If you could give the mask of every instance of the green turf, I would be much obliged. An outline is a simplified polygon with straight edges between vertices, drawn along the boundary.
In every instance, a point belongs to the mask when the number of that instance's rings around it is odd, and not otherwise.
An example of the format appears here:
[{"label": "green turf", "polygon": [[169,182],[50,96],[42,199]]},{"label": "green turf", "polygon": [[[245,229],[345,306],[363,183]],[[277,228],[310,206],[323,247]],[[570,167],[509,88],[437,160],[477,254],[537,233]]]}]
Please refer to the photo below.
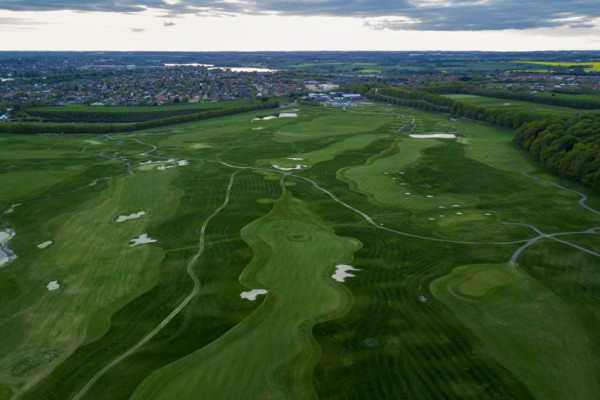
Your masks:
[{"label": "green turf", "polygon": [[593,367],[594,360],[590,355],[587,337],[573,311],[559,298],[514,264],[487,264],[456,267],[450,274],[431,282],[431,290],[434,296],[448,307],[483,343],[494,356],[525,383],[539,399],[590,399],[600,397],[600,387],[594,376],[589,374]]},{"label": "green turf", "polygon": [[[521,252],[514,274],[485,274],[458,284],[462,291],[480,298],[499,293],[499,282],[511,288],[511,295],[497,300],[511,305],[501,321],[520,324],[521,330],[502,331],[472,303],[460,306],[471,311],[457,313],[449,303],[432,295],[429,284],[453,275],[459,266],[495,264],[501,270],[524,241],[539,236],[529,227],[502,223],[528,223],[549,234],[585,231],[600,226],[600,217],[578,205],[579,195],[524,176],[524,172],[588,194],[588,204],[600,209],[600,198],[587,189],[551,176],[511,142],[511,130],[387,104],[363,104],[343,109],[310,104],[254,112],[109,137],[85,135],[0,135],[0,229],[16,230],[9,246],[19,257],[0,272],[0,398],[35,400],[92,399],[167,398],[195,399],[203,392],[207,398],[372,399],[545,399],[540,386],[555,387],[556,367],[529,356],[530,335],[542,326],[573,341],[561,346],[539,339],[540,357],[570,359],[565,349],[572,345],[579,361],[566,366],[564,384],[555,391],[596,395],[587,379],[598,381],[600,371],[593,361],[600,356],[600,272],[598,257],[576,248],[544,238]],[[557,238],[598,252],[597,233],[571,233]],[[527,359],[514,368],[496,349],[508,339]],[[509,311],[533,305],[525,287],[536,293],[543,313],[525,319]],[[332,278],[337,263],[348,263],[361,270],[341,284]],[[415,139],[410,133],[456,133],[457,139]],[[242,291],[265,288],[270,292],[252,302],[239,297]],[[130,249],[129,240],[145,232],[156,242]],[[255,117],[286,112],[296,112],[299,117],[254,121]],[[116,217],[146,210],[144,217],[116,224]],[[308,169],[284,172],[272,166],[310,165]],[[62,287],[48,292],[46,285],[56,279]],[[587,369],[579,381],[573,373],[578,367]],[[54,243],[44,250],[36,246],[48,239]],[[199,280],[199,292],[194,294],[194,281],[188,270]]]}]

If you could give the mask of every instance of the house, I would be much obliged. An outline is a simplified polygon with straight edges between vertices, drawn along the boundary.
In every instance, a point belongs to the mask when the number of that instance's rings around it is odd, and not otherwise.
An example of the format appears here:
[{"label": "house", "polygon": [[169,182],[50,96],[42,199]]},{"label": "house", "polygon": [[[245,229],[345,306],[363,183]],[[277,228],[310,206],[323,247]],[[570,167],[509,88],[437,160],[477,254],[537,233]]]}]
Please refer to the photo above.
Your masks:
[{"label": "house", "polygon": [[1,115],[0,116],[0,122],[4,122],[8,121],[8,116],[5,114]]}]

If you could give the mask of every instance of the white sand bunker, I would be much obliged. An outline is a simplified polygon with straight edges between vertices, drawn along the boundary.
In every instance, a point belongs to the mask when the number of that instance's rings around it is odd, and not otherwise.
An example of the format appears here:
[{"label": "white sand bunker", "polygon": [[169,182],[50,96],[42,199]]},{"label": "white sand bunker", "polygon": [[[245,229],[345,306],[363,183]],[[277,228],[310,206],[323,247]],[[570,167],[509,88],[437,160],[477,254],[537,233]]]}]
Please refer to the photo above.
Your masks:
[{"label": "white sand bunker", "polygon": [[201,143],[197,143],[192,145],[191,144],[190,148],[195,149],[200,149],[211,148],[212,146],[205,144]]},{"label": "white sand bunker", "polygon": [[250,301],[255,301],[257,296],[260,295],[264,295],[268,293],[268,291],[264,289],[255,289],[253,290],[240,293],[240,297],[243,299],[246,299]]},{"label": "white sand bunker", "polygon": [[252,120],[252,122],[257,121],[269,120],[279,118],[276,116],[267,116],[263,117],[257,117]]},{"label": "white sand bunker", "polygon": [[303,161],[304,159],[305,158],[297,157],[291,157],[286,159],[289,159],[287,160],[298,161]]},{"label": "white sand bunker", "polygon": [[157,170],[159,170],[163,171],[168,169],[175,168],[175,166],[171,165],[162,165],[157,167]]},{"label": "white sand bunker", "polygon": [[12,251],[8,248],[8,242],[15,236],[15,232],[10,229],[5,230],[0,230],[0,268],[8,264],[13,261],[16,257]]},{"label": "white sand bunker", "polygon": [[351,277],[355,277],[355,275],[353,274],[348,273],[348,271],[360,271],[360,269],[357,269],[352,266],[348,265],[341,264],[336,266],[336,271],[332,276],[336,281],[340,282],[344,282],[346,278]]},{"label": "white sand bunker", "polygon": [[430,134],[414,134],[408,135],[413,138],[426,139],[434,138],[447,139],[455,139],[457,135],[445,133],[434,133]]},{"label": "white sand bunker", "polygon": [[272,165],[273,167],[282,171],[288,171],[299,170],[304,169],[310,167],[307,165],[303,165],[299,164],[294,167],[283,167],[279,165]]},{"label": "white sand bunker", "polygon": [[119,216],[116,220],[116,222],[122,222],[133,219],[137,219],[141,217],[147,213],[145,211],[141,211],[139,212],[130,214],[130,215],[123,216]]},{"label": "white sand bunker", "polygon": [[46,241],[37,245],[38,249],[44,249],[50,246],[53,242],[51,241]]},{"label": "white sand bunker", "polygon": [[58,281],[52,281],[48,283],[47,286],[46,286],[49,291],[53,291],[59,289],[60,287],[60,283],[59,285]]},{"label": "white sand bunker", "polygon": [[257,128],[252,128],[253,131],[259,131],[264,129],[264,127],[255,127]]},{"label": "white sand bunker", "polygon": [[432,195],[428,195],[425,197],[429,198],[433,198],[435,196]]},{"label": "white sand bunker", "polygon": [[144,244],[157,242],[157,240],[151,238],[146,234],[144,233],[137,238],[131,239],[130,242],[132,242],[129,247],[133,247]]},{"label": "white sand bunker", "polygon": [[177,165],[180,166],[188,166],[190,164],[188,160],[179,160],[178,162],[177,160]]},{"label": "white sand bunker", "polygon": [[490,213],[486,213],[483,215],[487,216],[491,216],[494,214]]},{"label": "white sand bunker", "polygon": [[296,113],[280,113],[279,116],[281,118],[294,118],[298,116]]}]

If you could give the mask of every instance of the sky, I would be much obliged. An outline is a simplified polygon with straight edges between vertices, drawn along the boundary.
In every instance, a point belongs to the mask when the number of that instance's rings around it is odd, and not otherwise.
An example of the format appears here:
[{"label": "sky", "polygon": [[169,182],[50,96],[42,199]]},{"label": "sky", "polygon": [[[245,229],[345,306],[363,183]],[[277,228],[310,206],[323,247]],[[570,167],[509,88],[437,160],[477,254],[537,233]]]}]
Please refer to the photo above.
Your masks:
[{"label": "sky", "polygon": [[22,0],[0,0],[0,50],[120,50],[199,51],[396,50],[479,50],[502,51],[559,50],[600,50],[600,5],[598,0],[313,0]]}]

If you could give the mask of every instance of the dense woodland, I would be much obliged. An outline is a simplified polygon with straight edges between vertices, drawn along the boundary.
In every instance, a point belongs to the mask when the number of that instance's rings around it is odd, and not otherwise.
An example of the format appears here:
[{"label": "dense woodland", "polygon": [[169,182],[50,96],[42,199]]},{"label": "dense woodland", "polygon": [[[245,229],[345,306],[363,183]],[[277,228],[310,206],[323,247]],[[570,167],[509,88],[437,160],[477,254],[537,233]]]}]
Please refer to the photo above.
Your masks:
[{"label": "dense woodland", "polygon": [[531,153],[533,157],[541,162],[548,168],[562,177],[579,182],[600,192],[600,114],[587,114],[571,117],[542,119],[524,124],[518,128],[514,136],[514,141]]}]

